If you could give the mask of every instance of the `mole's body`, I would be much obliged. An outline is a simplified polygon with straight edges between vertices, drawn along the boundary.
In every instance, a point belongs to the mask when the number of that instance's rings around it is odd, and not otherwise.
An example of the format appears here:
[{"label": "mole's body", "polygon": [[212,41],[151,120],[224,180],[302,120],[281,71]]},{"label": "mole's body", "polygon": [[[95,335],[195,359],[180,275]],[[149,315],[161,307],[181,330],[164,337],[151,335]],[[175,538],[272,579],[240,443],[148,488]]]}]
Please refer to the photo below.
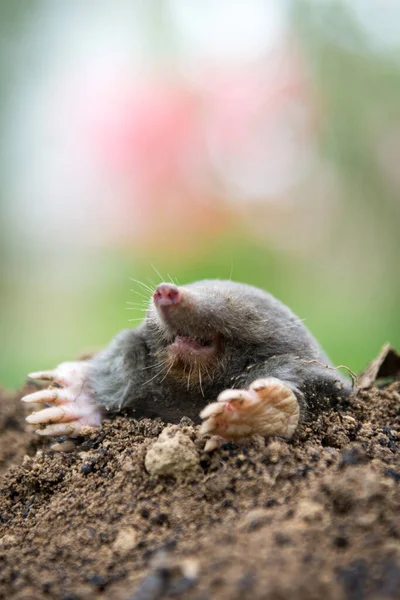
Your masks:
[{"label": "mole's body", "polygon": [[[224,439],[237,439],[254,434],[291,436],[302,418],[310,416],[324,398],[330,400],[349,393],[350,387],[330,365],[318,344],[300,320],[285,306],[266,292],[250,286],[229,281],[210,280],[179,287],[166,283],[157,286],[144,321],[137,329],[123,331],[117,335],[106,350],[87,361],[62,364],[53,371],[31,374],[34,378],[52,381],[53,386],[25,397],[23,401],[48,403],[52,406],[27,417],[28,422],[46,424],[45,428],[37,432],[43,435],[81,435],[86,428],[100,425],[103,414],[128,410],[136,418],[158,416],[168,422],[178,422],[184,415],[199,421],[199,414],[204,419],[202,431]],[[217,444],[212,440],[207,447]]]}]

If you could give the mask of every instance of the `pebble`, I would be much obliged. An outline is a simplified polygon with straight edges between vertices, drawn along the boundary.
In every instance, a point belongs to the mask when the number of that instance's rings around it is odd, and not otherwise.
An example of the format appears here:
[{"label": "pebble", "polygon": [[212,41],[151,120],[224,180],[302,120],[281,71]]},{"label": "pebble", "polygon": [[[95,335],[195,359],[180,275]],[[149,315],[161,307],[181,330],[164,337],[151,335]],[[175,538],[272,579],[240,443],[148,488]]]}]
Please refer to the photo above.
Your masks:
[{"label": "pebble", "polygon": [[113,544],[113,549],[118,552],[123,553],[128,552],[136,546],[137,536],[135,529],[132,527],[126,527],[118,532],[117,536]]}]

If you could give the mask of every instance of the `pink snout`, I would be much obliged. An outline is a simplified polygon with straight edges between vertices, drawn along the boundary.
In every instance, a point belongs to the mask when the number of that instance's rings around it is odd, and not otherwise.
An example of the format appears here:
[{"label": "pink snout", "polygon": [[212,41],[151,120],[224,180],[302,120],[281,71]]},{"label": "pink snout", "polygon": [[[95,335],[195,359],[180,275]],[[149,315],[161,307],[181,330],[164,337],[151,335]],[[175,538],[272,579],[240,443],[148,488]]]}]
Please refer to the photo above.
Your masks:
[{"label": "pink snout", "polygon": [[176,285],[168,283],[162,283],[157,286],[155,291],[153,295],[153,299],[156,306],[161,307],[165,307],[180,304],[182,297],[181,293],[179,289]]}]

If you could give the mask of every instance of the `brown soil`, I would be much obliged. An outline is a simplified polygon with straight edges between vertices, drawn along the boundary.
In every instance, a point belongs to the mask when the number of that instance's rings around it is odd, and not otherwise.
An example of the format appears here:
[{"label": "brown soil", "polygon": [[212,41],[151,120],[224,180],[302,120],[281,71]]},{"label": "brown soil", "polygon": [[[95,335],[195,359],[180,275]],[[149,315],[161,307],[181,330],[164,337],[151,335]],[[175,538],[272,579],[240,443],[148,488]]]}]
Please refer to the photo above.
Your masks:
[{"label": "brown soil", "polygon": [[13,464],[17,465],[21,463],[23,458],[26,454],[33,455],[40,448],[45,448],[49,445],[33,433],[33,428],[27,428],[23,418],[31,411],[27,411],[23,403],[19,402],[19,398],[24,395],[36,391],[38,387],[31,383],[25,385],[19,394],[14,394],[5,392],[0,389],[0,477]]},{"label": "brown soil", "polygon": [[22,408],[16,397],[4,394],[0,402],[1,465],[8,468],[2,478],[0,504],[0,597],[30,600],[45,599],[76,600],[80,599],[153,600],[172,597],[193,600],[263,599],[352,600],[400,598],[400,386],[398,381],[385,389],[363,390],[345,405],[320,415],[291,442],[259,439],[243,445],[227,444],[210,455],[202,453],[203,442],[197,436],[197,429],[183,419],[179,429],[193,440],[200,456],[200,467],[184,480],[149,476],[144,467],[145,454],[162,430],[162,423],[145,420],[137,422],[123,416],[106,423],[73,453],[55,453],[24,426]]}]

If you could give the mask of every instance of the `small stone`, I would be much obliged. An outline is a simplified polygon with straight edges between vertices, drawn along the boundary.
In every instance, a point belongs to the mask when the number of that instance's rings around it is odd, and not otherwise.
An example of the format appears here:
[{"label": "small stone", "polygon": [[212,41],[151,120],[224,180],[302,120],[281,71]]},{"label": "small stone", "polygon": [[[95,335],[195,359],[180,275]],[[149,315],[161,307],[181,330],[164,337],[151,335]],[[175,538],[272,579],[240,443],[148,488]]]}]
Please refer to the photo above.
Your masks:
[{"label": "small stone", "polygon": [[18,538],[15,536],[10,534],[6,534],[0,538],[0,548],[5,549],[9,548],[18,544]]},{"label": "small stone", "polygon": [[194,580],[198,578],[200,570],[200,566],[199,561],[195,558],[185,558],[180,564],[181,569],[184,577],[189,579]]},{"label": "small stone", "polygon": [[324,507],[320,504],[316,502],[307,500],[303,500],[298,503],[296,511],[297,516],[301,519],[307,522],[311,522],[315,521],[322,520],[323,515],[324,511]]},{"label": "small stone", "polygon": [[134,469],[134,464],[132,460],[133,459],[125,458],[121,463],[121,470],[125,472],[132,472]]},{"label": "small stone", "polygon": [[119,532],[113,544],[113,549],[118,552],[123,553],[128,552],[133,549],[136,545],[137,535],[135,529],[131,527],[127,527],[120,531]]},{"label": "small stone", "polygon": [[189,437],[181,432],[177,426],[170,426],[165,428],[156,441],[147,452],[145,459],[145,466],[147,471],[153,475],[172,476],[178,478],[190,473],[195,472],[199,467],[199,455],[193,442]]},{"label": "small stone", "polygon": [[88,463],[84,463],[81,467],[81,472],[86,475],[92,472],[93,470],[94,464],[91,462],[86,462]]},{"label": "small stone", "polygon": [[76,443],[72,440],[63,440],[65,441],[55,443],[51,445],[51,449],[55,452],[65,453],[69,453],[74,452],[76,448]]},{"label": "small stone", "polygon": [[270,463],[276,463],[289,455],[290,451],[287,444],[281,441],[277,440],[272,440],[266,448],[265,453],[268,458]]},{"label": "small stone", "polygon": [[360,526],[364,528],[369,529],[376,521],[378,517],[378,516],[374,510],[373,512],[371,512],[359,515],[356,519],[356,523]]},{"label": "small stone", "polygon": [[194,422],[189,417],[185,416],[183,416],[180,421],[181,428],[182,427],[192,427],[194,426]]},{"label": "small stone", "polygon": [[32,466],[32,462],[33,462],[32,458],[28,455],[24,455],[22,463],[22,466],[26,469],[30,469]]},{"label": "small stone", "polygon": [[363,438],[368,438],[373,436],[374,431],[371,425],[371,423],[364,423],[360,429],[358,433],[359,436]]},{"label": "small stone", "polygon": [[358,425],[357,424],[357,420],[349,415],[343,415],[342,418],[343,421],[352,426]]},{"label": "small stone", "polygon": [[329,428],[324,439],[324,444],[331,447],[336,448],[340,448],[344,447],[348,445],[350,440],[343,430],[335,425]]},{"label": "small stone", "polygon": [[242,530],[253,531],[258,529],[269,523],[271,520],[270,512],[266,509],[258,508],[252,510],[245,514],[241,520],[239,527]]}]

